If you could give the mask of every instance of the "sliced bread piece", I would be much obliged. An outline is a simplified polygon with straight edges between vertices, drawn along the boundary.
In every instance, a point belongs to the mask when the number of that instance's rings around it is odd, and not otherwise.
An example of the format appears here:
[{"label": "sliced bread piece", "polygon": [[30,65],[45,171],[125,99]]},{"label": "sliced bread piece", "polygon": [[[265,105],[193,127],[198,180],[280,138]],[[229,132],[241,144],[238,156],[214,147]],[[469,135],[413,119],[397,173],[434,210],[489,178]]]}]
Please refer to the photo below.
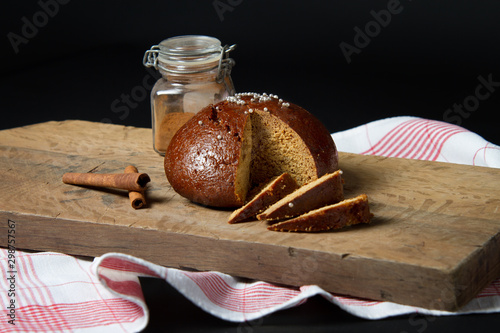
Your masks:
[{"label": "sliced bread piece", "polygon": [[228,222],[231,224],[244,221],[254,217],[261,212],[274,203],[298,188],[297,182],[287,173],[283,173],[283,174],[273,179],[247,203],[242,207],[234,211],[230,216]]},{"label": "sliced bread piece", "polygon": [[299,188],[272,205],[260,214],[256,215],[259,220],[274,220],[295,217],[317,208],[336,203],[344,199],[342,179],[342,171],[338,170],[333,173],[329,173]]},{"label": "sliced bread piece", "polygon": [[317,232],[335,229],[339,229],[348,226],[363,223],[369,223],[373,215],[370,213],[367,195],[363,194],[354,198],[341,201],[341,202],[314,210],[297,217],[270,225],[267,230],[278,231],[301,232]]}]

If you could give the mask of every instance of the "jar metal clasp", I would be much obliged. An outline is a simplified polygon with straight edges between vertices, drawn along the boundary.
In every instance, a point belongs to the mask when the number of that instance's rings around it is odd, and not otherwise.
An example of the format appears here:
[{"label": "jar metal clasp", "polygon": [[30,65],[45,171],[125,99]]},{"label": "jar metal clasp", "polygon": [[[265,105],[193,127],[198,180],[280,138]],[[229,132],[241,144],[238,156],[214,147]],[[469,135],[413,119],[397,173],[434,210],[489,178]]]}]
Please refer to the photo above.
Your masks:
[{"label": "jar metal clasp", "polygon": [[155,45],[145,52],[143,59],[143,65],[146,67],[153,67],[156,69],[158,69],[157,65],[158,61],[159,45]]},{"label": "jar metal clasp", "polygon": [[[229,53],[235,49],[237,45],[233,44],[232,46],[226,45],[221,48],[221,52],[219,60],[216,80],[220,83],[226,76],[230,74],[231,70],[235,63],[233,59],[229,58]],[[160,52],[160,45],[155,45],[145,52],[143,59],[143,65],[146,67],[152,67],[158,70],[158,56]],[[191,74],[202,73],[213,69],[208,69],[192,71],[182,71],[182,73],[187,74]],[[169,72],[178,73],[174,69],[161,68],[161,69]]]},{"label": "jar metal clasp", "polygon": [[229,53],[235,49],[236,48],[236,44],[234,44],[230,46],[226,45],[222,48],[221,52],[221,56],[219,61],[218,74],[215,80],[219,83],[223,81],[226,76],[230,75],[232,67],[234,66],[235,62],[232,58],[229,58]]}]

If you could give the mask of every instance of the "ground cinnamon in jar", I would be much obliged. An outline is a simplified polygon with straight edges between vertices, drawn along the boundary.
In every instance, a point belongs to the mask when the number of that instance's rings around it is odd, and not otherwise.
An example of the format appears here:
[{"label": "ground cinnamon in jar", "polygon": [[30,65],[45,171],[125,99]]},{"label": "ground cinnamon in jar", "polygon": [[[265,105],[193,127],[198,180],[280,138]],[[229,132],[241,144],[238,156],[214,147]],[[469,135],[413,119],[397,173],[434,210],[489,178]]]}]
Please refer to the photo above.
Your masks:
[{"label": "ground cinnamon in jar", "polygon": [[195,115],[195,113],[189,112],[174,112],[166,114],[155,132],[155,136],[154,140],[155,146],[155,150],[165,152],[172,138],[179,128]]},{"label": "ground cinnamon in jar", "polygon": [[234,61],[226,56],[235,46],[226,46],[222,47],[220,41],[216,38],[204,36],[180,36],[167,39],[154,46],[144,54],[143,64],[147,67],[153,67],[158,70],[162,76],[155,84],[151,92],[152,119],[153,129],[153,147],[159,154],[164,155],[171,139],[180,127],[196,113],[209,104],[216,103],[235,93],[230,74]]}]

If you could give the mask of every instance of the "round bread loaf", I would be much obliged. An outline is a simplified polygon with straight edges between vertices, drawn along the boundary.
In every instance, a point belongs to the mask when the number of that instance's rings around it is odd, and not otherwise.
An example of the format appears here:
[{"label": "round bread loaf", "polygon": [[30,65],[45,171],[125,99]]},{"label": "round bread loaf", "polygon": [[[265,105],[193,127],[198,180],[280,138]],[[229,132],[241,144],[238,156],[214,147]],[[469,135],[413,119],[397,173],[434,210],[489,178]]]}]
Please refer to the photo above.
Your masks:
[{"label": "round bread loaf", "polygon": [[170,184],[177,193],[190,200],[204,205],[218,207],[241,207],[247,200],[247,193],[252,188],[286,172],[294,178],[299,186],[314,180],[326,174],[338,170],[338,156],[336,147],[329,132],[319,120],[301,107],[281,100],[275,95],[248,93],[240,93],[214,105],[207,106],[184,124],[173,137],[166,152],[164,163],[166,176]]}]

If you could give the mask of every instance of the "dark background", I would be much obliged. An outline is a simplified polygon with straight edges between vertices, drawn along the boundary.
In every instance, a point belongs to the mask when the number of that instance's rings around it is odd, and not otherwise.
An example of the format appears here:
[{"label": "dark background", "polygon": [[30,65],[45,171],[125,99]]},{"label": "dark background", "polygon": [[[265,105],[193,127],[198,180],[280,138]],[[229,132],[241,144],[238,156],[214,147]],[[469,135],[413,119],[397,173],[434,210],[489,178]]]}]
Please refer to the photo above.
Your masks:
[{"label": "dark background", "polygon": [[[2,129],[50,120],[83,119],[146,127],[150,126],[150,106],[145,91],[155,79],[154,73],[143,68],[142,58],[145,51],[165,38],[186,34],[202,34],[217,37],[225,44],[238,44],[237,49],[230,55],[237,61],[232,75],[237,92],[251,91],[272,93],[304,107],[319,117],[331,132],[344,130],[370,121],[392,116],[411,115],[457,123],[495,143],[500,143],[495,117],[500,105],[500,91],[493,92],[463,116],[444,112],[475,94],[479,75],[500,83],[500,1],[443,1],[400,0],[397,14],[392,14],[389,22],[371,37],[369,43],[351,55],[351,63],[347,62],[340,48],[342,42],[355,46],[355,26],[362,30],[375,21],[371,12],[386,10],[390,1],[347,1],[299,0],[279,1],[247,0],[119,1],[40,0],[57,13],[39,14],[45,11],[38,1],[10,1],[4,2],[1,13],[0,106],[7,119],[1,122]],[[23,36],[23,27],[31,22],[36,31],[24,29],[25,41],[17,41],[17,53],[8,36]],[[112,106],[113,101],[123,107],[123,96],[133,93],[127,112]]]},{"label": "dark background", "polygon": [[[310,0],[306,1],[235,0],[131,1],[60,0],[22,1],[3,1],[0,13],[0,106],[2,113],[1,129],[52,120],[77,119],[145,127],[151,126],[148,90],[158,75],[143,68],[142,61],[144,52],[165,38],[187,34],[201,34],[217,37],[225,44],[238,44],[231,56],[237,61],[232,74],[237,92],[251,91],[272,93],[304,107],[321,119],[331,132],[341,131],[375,120],[392,116],[409,115],[453,122],[479,134],[493,143],[500,144],[500,136],[496,121],[500,103],[500,87],[492,87],[489,96],[462,115],[446,112],[455,105],[473,100],[480,77],[500,83],[500,1],[442,1],[402,0],[386,26],[380,27],[348,62],[340,47],[342,42],[355,46],[356,28],[374,27],[374,15],[395,1]],[[146,296],[152,307],[152,325],[162,326],[167,322],[184,328],[191,323],[193,331],[290,331],[290,323],[304,326],[307,317],[317,321],[315,326],[309,325],[309,330],[327,328],[342,331],[369,329],[373,331],[444,332],[443,327],[464,328],[498,321],[498,315],[432,319],[409,317],[373,322],[355,319],[321,300],[313,301],[299,308],[271,316],[255,325],[239,326],[213,319],[189,303],[176,308],[172,317],[164,314],[172,309],[162,305],[166,296],[181,302],[182,298],[160,282],[145,281]],[[205,326],[195,326],[195,317],[203,321]],[[130,103],[123,101],[128,95]]]}]

